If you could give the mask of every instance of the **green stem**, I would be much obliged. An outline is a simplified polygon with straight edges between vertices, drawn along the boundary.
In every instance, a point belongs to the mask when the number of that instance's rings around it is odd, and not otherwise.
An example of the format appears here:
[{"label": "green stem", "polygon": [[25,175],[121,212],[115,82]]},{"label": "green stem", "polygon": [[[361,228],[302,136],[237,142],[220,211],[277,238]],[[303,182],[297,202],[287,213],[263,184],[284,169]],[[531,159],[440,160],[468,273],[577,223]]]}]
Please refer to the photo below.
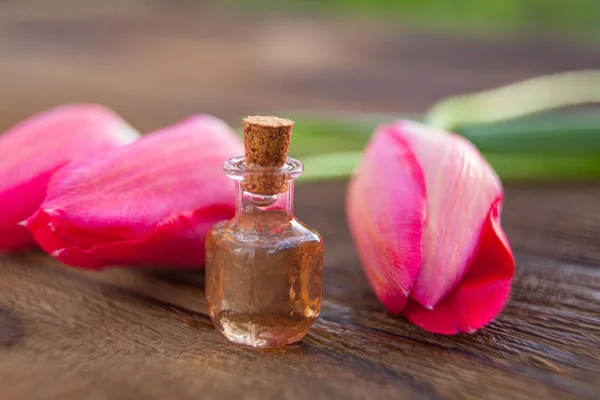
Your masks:
[{"label": "green stem", "polygon": [[308,156],[303,157],[302,161],[306,170],[299,181],[304,182],[320,181],[321,180],[346,178],[352,175],[358,164],[362,154],[361,152],[343,152],[339,153],[333,153]]},{"label": "green stem", "polygon": [[494,89],[446,98],[435,104],[427,113],[426,120],[429,125],[446,130],[454,130],[460,125],[483,123],[513,118],[538,112],[568,106],[592,103],[600,103],[600,70],[587,70],[562,73],[533,78]]},{"label": "green stem", "polygon": [[[555,156],[528,154],[510,154],[484,153],[485,157],[503,181],[562,181],[573,180],[578,181],[596,179],[600,178],[600,156]],[[341,153],[322,154],[303,158],[306,173],[298,181],[302,183],[333,179],[347,178],[353,174],[361,157],[361,152],[345,152]]]}]

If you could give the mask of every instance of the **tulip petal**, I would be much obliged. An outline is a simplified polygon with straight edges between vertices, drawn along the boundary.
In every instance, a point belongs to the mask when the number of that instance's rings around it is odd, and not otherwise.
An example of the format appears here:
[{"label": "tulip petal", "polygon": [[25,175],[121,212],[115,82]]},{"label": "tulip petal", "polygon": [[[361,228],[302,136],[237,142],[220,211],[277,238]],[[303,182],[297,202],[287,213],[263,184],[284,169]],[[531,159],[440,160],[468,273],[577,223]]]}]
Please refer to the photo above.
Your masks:
[{"label": "tulip petal", "polygon": [[514,260],[507,239],[500,225],[499,214],[501,198],[498,198],[492,205],[480,236],[479,244],[472,263],[465,277],[449,296],[437,304],[433,310],[427,309],[414,300],[410,300],[403,313],[411,322],[430,332],[450,335],[462,332],[473,332],[490,322],[501,310],[508,300],[512,278],[514,271]]},{"label": "tulip petal", "polygon": [[46,195],[48,183],[56,171],[72,161],[82,159],[92,154],[128,144],[138,139],[140,135],[118,116],[102,106],[81,104],[57,107],[31,117],[12,127],[0,137],[0,205],[2,211],[0,218],[0,250],[7,251],[18,250],[34,244],[31,234],[19,223],[32,214],[39,207]]},{"label": "tulip petal", "polygon": [[395,125],[398,132],[407,142],[414,154],[424,174],[427,191],[427,216],[423,232],[423,250],[422,259],[417,278],[411,292],[411,297],[425,307],[431,309],[459,284],[467,272],[477,246],[481,229],[488,214],[492,202],[502,194],[503,190],[499,179],[493,170],[473,145],[462,137],[433,129],[417,123],[402,121]]},{"label": "tulip petal", "polygon": [[244,151],[241,141],[227,124],[213,116],[199,115],[150,134],[133,144],[65,167],[55,175],[48,189],[48,196],[37,213],[29,219],[28,226],[41,246],[62,261],[70,265],[92,268],[100,268],[111,265],[129,265],[146,266],[167,265],[186,268],[201,266],[204,262],[204,235],[215,222],[233,217],[235,205],[234,186],[222,171],[223,161]]},{"label": "tulip petal", "polygon": [[[40,230],[38,239],[57,258],[66,264],[74,266],[81,266],[92,269],[100,269],[106,266],[123,264],[128,265],[142,265],[148,267],[157,267],[167,265],[192,268],[202,264],[205,256],[204,247],[201,243],[207,231],[216,223],[232,216],[231,204],[226,204],[179,215],[168,218],[160,223],[148,234],[138,239],[122,240],[116,238],[112,241],[106,240],[98,240],[97,245],[87,241],[88,247],[81,245],[75,245],[68,247],[64,247],[64,239],[69,239],[69,236],[59,238],[57,233],[63,230]],[[71,238],[84,237],[86,232],[73,230],[69,233]]]},{"label": "tulip petal", "polygon": [[350,183],[347,195],[347,216],[350,229],[367,277],[379,300],[390,312],[398,313],[405,307],[409,291],[416,277],[421,259],[421,241],[425,212],[426,194],[424,178],[417,161],[407,143],[398,133],[394,127],[383,127],[377,131],[364,152],[362,161],[357,173]]}]

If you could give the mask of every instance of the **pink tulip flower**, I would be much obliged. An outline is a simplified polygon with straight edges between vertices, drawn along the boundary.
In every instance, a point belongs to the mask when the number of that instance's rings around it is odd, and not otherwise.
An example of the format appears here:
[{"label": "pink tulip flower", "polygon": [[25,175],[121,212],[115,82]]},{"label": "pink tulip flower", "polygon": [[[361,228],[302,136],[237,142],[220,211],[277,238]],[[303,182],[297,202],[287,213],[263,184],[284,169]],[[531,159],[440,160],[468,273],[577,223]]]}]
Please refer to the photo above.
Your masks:
[{"label": "pink tulip flower", "polygon": [[69,165],[58,172],[49,185],[48,195],[40,208],[26,223],[42,248],[64,263],[74,266],[96,269],[114,265],[124,265],[150,267],[189,268],[201,267],[204,263],[204,238],[209,228],[216,222],[233,216],[235,204],[234,186],[222,171],[224,160],[244,152],[241,141],[227,124],[213,116],[199,115],[150,134],[135,143],[92,158]]},{"label": "pink tulip flower", "polygon": [[92,154],[128,144],[138,139],[141,135],[111,111],[98,105],[66,105],[49,110],[28,118],[5,132],[0,138],[0,228],[0,251],[16,251],[30,246],[35,243],[31,234],[26,228],[18,224],[37,210],[46,195],[48,183],[55,172],[72,161],[82,159]]},{"label": "pink tulip flower", "polygon": [[349,187],[347,195],[347,215],[350,228],[367,277],[377,297],[388,311],[395,314],[401,313],[413,323],[428,331],[444,334],[473,332],[487,324],[499,313],[508,300],[514,268],[514,262],[510,246],[500,225],[500,214],[503,197],[503,188],[497,175],[474,146],[458,135],[438,131],[415,122],[399,121],[393,125],[379,128],[364,152],[361,164]]}]

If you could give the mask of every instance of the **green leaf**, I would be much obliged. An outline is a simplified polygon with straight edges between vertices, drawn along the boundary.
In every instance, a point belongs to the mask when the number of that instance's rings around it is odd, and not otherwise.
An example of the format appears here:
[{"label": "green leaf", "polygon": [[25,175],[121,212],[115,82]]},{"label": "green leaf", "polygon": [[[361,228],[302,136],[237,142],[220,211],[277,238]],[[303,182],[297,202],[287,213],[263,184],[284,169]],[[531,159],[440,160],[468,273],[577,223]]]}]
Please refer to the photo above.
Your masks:
[{"label": "green leaf", "polygon": [[[535,155],[591,155],[600,153],[600,112],[592,109],[576,112],[546,113],[486,124],[464,125],[454,130],[474,143],[482,152],[530,154]],[[378,124],[375,119],[357,118],[356,122],[352,119],[347,118],[343,120],[322,118],[318,119],[311,118],[305,119],[297,119],[291,152],[293,156],[300,157],[323,153],[358,151],[363,149]],[[381,123],[386,124],[397,118],[387,115]]]},{"label": "green leaf", "polygon": [[[577,112],[540,114],[491,123],[460,126],[456,131],[473,142],[484,154],[503,180],[583,180],[600,178],[600,114],[595,111],[584,110]],[[388,116],[374,116],[362,114],[354,117],[335,118],[319,117],[297,117],[293,140],[301,143],[291,153],[301,158],[307,169],[300,182],[349,177],[356,167],[363,149],[377,125],[389,123],[401,117]]]},{"label": "green leaf", "polygon": [[578,156],[545,156],[543,155],[533,156],[529,154],[506,154],[484,153],[484,155],[503,181],[579,181],[596,179],[600,178],[600,156],[576,157]]},{"label": "green leaf", "polygon": [[300,157],[306,155],[334,152],[358,151],[362,149],[373,131],[374,126],[358,124],[356,125],[349,125],[332,121],[327,122],[307,119],[307,120],[296,121],[294,128],[290,149],[290,155],[293,157]]},{"label": "green leaf", "polygon": [[455,131],[474,143],[482,152],[569,156],[580,155],[595,155],[600,154],[600,113],[596,111],[582,111],[584,112],[555,113],[547,113],[505,121],[487,124],[468,125],[458,127]]},{"label": "green leaf", "polygon": [[305,157],[302,160],[305,168],[305,172],[300,178],[299,182],[308,182],[332,179],[338,179],[350,177],[358,164],[361,157],[362,152],[345,152],[343,153],[337,153],[323,154]]},{"label": "green leaf", "polygon": [[[363,149],[377,126],[390,123],[402,117],[396,115],[359,113],[338,115],[330,115],[307,114],[288,112],[281,115],[290,115],[291,119],[295,121],[294,129],[290,149],[290,155],[294,157],[324,153],[359,151]],[[412,119],[418,119],[419,115],[412,115]]]},{"label": "green leaf", "polygon": [[[542,155],[534,156],[527,154],[507,154],[485,153],[484,155],[503,181],[549,181],[588,180],[600,178],[600,156],[589,156],[585,157],[571,156],[546,156]],[[361,156],[361,152],[347,152],[341,153],[321,154],[304,158],[305,172],[299,181],[303,183],[323,180],[347,178],[352,175],[358,164]]]},{"label": "green leaf", "polygon": [[462,125],[485,123],[503,120],[568,106],[592,103],[600,103],[600,70],[590,70],[586,71],[575,71],[537,77],[489,90],[446,98],[435,104],[426,114],[426,121],[429,125],[446,130],[453,130]]}]

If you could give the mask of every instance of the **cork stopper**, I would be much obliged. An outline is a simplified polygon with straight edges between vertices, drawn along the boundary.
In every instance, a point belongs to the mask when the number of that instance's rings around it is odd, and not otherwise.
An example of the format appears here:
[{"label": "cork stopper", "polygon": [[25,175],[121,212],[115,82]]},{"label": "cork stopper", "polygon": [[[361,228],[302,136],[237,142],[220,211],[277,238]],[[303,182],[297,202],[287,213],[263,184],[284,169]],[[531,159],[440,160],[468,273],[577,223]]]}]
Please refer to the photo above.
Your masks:
[{"label": "cork stopper", "polygon": [[246,162],[248,169],[256,172],[248,175],[244,183],[244,189],[253,193],[273,195],[287,191],[288,187],[286,176],[277,171],[285,165],[292,133],[293,121],[273,116],[248,116],[243,121],[245,152]]}]

